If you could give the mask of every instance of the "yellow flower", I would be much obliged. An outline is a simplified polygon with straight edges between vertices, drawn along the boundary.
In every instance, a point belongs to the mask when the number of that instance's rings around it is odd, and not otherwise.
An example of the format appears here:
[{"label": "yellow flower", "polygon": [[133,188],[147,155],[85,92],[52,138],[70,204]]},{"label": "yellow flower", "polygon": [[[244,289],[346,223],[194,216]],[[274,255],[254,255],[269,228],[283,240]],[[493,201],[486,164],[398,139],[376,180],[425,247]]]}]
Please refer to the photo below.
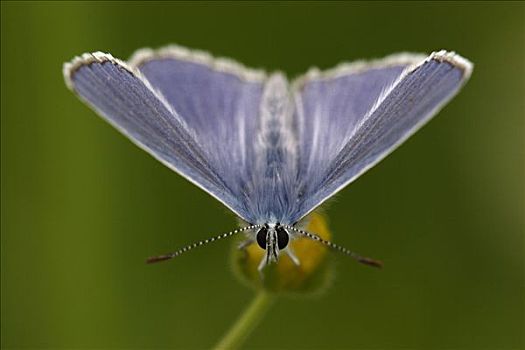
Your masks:
[{"label": "yellow flower", "polygon": [[[265,251],[259,247],[256,242],[243,249],[237,249],[238,241],[232,253],[234,271],[243,282],[257,289],[263,289],[270,292],[303,294],[304,293],[315,293],[323,290],[331,279],[333,272],[333,267],[330,261],[327,247],[311,239],[300,237],[291,241],[290,247],[300,263],[297,267],[286,254],[281,254],[277,263],[267,265],[263,270],[262,277],[258,270],[258,265],[264,257]],[[310,232],[314,233],[326,240],[331,240],[331,235],[325,217],[316,211],[305,220],[306,224],[303,228]]]}]

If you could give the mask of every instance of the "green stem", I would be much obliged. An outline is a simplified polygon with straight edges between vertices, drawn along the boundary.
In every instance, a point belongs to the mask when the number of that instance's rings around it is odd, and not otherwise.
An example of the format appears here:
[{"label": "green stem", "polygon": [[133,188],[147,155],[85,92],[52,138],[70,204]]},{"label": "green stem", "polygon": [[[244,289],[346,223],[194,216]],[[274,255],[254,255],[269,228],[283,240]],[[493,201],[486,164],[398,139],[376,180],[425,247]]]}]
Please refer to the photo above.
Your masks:
[{"label": "green stem", "polygon": [[218,343],[215,347],[215,350],[232,350],[240,348],[240,347],[264,316],[275,298],[274,296],[261,290],[255,297],[250,304]]}]

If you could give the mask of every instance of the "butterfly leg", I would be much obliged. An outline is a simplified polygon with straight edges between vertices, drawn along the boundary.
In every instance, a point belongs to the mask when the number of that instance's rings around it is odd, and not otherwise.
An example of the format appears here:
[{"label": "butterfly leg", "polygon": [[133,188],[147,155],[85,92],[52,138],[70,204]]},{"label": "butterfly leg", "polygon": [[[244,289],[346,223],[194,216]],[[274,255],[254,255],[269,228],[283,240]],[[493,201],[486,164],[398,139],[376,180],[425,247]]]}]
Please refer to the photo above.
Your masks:
[{"label": "butterfly leg", "polygon": [[289,246],[285,251],[288,256],[294,264],[295,266],[299,267],[300,265],[300,261],[294,253],[292,249]]},{"label": "butterfly leg", "polygon": [[263,281],[264,279],[264,275],[263,270],[266,265],[267,265],[268,259],[267,255],[265,254],[258,266],[258,271],[260,276],[260,280]]},{"label": "butterfly leg", "polygon": [[254,240],[252,239],[247,239],[243,241],[238,245],[238,249],[243,251],[249,246],[253,243],[254,243]]}]

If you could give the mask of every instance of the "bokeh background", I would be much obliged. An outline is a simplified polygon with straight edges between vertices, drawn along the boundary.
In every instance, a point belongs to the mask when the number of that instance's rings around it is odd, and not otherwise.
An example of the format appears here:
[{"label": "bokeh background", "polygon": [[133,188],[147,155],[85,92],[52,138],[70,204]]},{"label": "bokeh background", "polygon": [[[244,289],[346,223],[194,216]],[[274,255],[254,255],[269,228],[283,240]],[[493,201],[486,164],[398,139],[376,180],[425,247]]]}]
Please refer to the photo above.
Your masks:
[{"label": "bokeh background", "polygon": [[212,346],[252,298],[254,293],[236,281],[229,265],[230,243],[222,242],[162,265],[144,265],[145,257],[171,250],[189,242],[231,229],[237,222],[219,203],[154,160],[102,121],[63,86],[62,63],[85,51],[103,50],[126,60],[135,49],[175,43],[231,57],[250,66],[283,70],[292,78],[314,64],[326,69],[340,62],[381,56],[400,51],[455,50],[476,63],[472,79],[440,115],[389,157],[341,193],[328,209],[331,227],[338,242],[364,254],[383,259],[387,265],[382,271],[366,268],[338,255],[336,278],[330,290],[315,299],[280,299],[245,345],[252,349],[402,348],[517,349],[525,347],[524,233],[525,159],[525,3],[420,3],[279,3],[1,2],[1,344],[3,348],[159,348],[200,349]]}]

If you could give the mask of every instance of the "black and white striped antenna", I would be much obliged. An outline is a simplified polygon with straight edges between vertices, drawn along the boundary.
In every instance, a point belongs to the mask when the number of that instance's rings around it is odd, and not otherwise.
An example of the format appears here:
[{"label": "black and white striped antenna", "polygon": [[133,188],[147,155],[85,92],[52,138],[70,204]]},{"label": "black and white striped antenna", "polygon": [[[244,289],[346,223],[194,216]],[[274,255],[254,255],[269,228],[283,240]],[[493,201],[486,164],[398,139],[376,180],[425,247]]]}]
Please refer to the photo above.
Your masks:
[{"label": "black and white striped antenna", "polygon": [[168,260],[179,256],[193,249],[216,241],[222,239],[227,238],[236,234],[250,230],[256,229],[262,227],[262,225],[252,225],[244,227],[225,233],[203,240],[194,243],[186,246],[174,252],[158,256],[150,257],[145,261],[148,263],[154,263]]},{"label": "black and white striped antenna", "polygon": [[[289,225],[282,225],[283,228],[294,232],[302,236],[318,242],[332,249],[349,256],[358,262],[366,265],[380,268],[384,265],[381,261],[366,257],[361,256],[353,252],[346,248],[324,239],[317,235],[297,228]],[[158,256],[151,257],[146,260],[147,263],[154,263],[169,260],[179,256],[195,248],[226,238],[230,237],[236,234],[250,230],[258,229],[263,227],[263,225],[251,225],[237,229],[203,240],[194,243],[186,246],[174,252]]]},{"label": "black and white striped antenna", "polygon": [[297,228],[289,225],[283,225],[284,228],[292,231],[312,240],[319,242],[324,245],[332,249],[340,252],[344,254],[349,256],[358,262],[366,265],[371,266],[378,268],[382,268],[383,264],[381,261],[366,257],[361,256],[351,251],[344,247],[338,245],[330,241],[324,239],[317,235]]}]

